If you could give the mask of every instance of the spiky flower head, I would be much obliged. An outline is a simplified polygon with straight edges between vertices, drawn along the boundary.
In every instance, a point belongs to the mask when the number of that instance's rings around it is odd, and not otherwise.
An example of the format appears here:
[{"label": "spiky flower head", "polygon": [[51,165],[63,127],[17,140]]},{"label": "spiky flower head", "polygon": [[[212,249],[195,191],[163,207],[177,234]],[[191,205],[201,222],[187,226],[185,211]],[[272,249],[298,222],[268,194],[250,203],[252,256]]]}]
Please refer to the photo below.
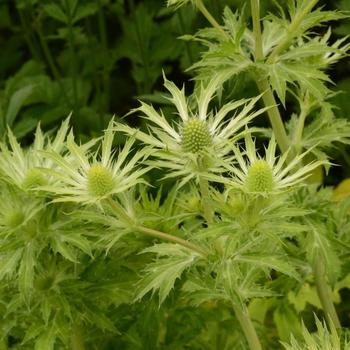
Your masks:
[{"label": "spiky flower head", "polygon": [[61,128],[58,131],[55,138],[51,139],[50,134],[43,134],[39,125],[36,130],[35,139],[33,145],[27,149],[22,148],[16,139],[11,130],[8,130],[8,143],[0,143],[0,177],[8,183],[15,186],[23,191],[31,191],[36,190],[40,186],[46,185],[52,183],[52,178],[42,169],[51,169],[55,166],[50,159],[44,158],[41,152],[51,150],[59,154],[63,152],[65,146],[64,142],[69,128],[69,117],[62,124]]},{"label": "spiky flower head", "polygon": [[182,132],[182,145],[185,152],[198,153],[202,151],[207,147],[211,145],[211,136],[207,124],[203,121],[195,118],[189,120],[183,125]]},{"label": "spiky flower head", "polygon": [[[186,99],[184,88],[178,89],[175,84],[169,81],[164,76],[164,85],[171,95],[169,99],[176,108],[179,119],[170,124],[164,113],[156,111],[152,106],[143,103],[134,112],[141,112],[143,116],[149,123],[149,134],[134,129],[122,124],[116,124],[116,129],[131,135],[154,147],[154,156],[158,159],[153,163],[158,167],[162,167],[170,170],[167,177],[178,177],[182,178],[180,185],[204,175],[213,179],[219,180],[218,175],[226,171],[223,163],[231,163],[231,145],[239,139],[247,132],[244,128],[254,117],[262,113],[265,109],[254,111],[255,104],[261,96],[251,99],[245,99],[227,103],[218,111],[209,109],[209,104],[218,88],[222,85],[226,78],[220,74],[206,85],[200,85],[194,99],[196,106],[192,108],[192,98]],[[226,118],[231,114],[230,119]]]},{"label": "spiky flower head", "polygon": [[[141,176],[151,168],[147,167],[141,168],[137,165],[148,157],[149,150],[146,148],[138,152],[130,158],[131,148],[134,142],[132,138],[128,139],[124,146],[119,153],[112,150],[114,135],[112,128],[113,121],[111,121],[102,139],[94,139],[87,143],[82,145],[76,143],[72,132],[68,135],[67,142],[68,153],[63,156],[55,152],[47,152],[46,156],[56,164],[56,170],[49,172],[57,181],[54,186],[44,186],[40,189],[53,193],[55,202],[65,202],[69,201],[87,203],[96,203],[115,194],[120,193],[139,183],[145,182]],[[96,146],[99,142],[101,145],[101,153],[99,150],[92,152],[91,148]]]},{"label": "spiky flower head", "polygon": [[315,161],[303,166],[301,165],[301,161],[308,152],[299,155],[287,164],[288,152],[278,158],[276,156],[276,142],[274,136],[271,138],[264,158],[261,158],[256,149],[255,143],[249,133],[245,137],[245,150],[242,150],[235,146],[233,149],[237,164],[231,168],[233,174],[232,185],[242,190],[247,193],[266,196],[270,194],[282,192],[290,188],[299,184],[309,176],[313,170],[325,163],[321,161]]}]

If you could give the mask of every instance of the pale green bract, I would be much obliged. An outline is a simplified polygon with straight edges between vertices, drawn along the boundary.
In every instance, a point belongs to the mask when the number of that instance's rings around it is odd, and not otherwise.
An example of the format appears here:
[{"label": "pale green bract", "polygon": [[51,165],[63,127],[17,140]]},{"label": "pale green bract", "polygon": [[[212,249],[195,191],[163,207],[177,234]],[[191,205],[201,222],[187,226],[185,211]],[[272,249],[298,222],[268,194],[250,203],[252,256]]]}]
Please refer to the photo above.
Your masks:
[{"label": "pale green bract", "polygon": [[20,189],[25,191],[29,191],[41,186],[50,184],[54,181],[52,177],[42,171],[43,168],[52,169],[56,166],[50,159],[43,157],[41,152],[46,151],[51,151],[60,154],[64,151],[66,137],[69,127],[69,118],[67,118],[58,131],[54,139],[50,139],[49,134],[43,134],[39,125],[37,128],[33,145],[27,149],[22,149],[11,130],[8,130],[8,145],[5,143],[0,143],[0,177],[4,179],[8,184],[14,185]]},{"label": "pale green bract", "polygon": [[[149,134],[132,128],[124,124],[117,123],[114,129],[131,135],[154,148],[153,156],[158,159],[151,163],[157,167],[169,169],[168,177],[176,177],[181,178],[180,186],[193,179],[197,179],[202,176],[215,181],[223,181],[222,177],[217,176],[226,171],[225,164],[229,164],[232,160],[231,152],[231,145],[244,136],[248,132],[244,128],[252,119],[264,112],[267,108],[253,110],[260,96],[227,103],[216,111],[209,109],[209,104],[218,88],[223,82],[224,77],[219,75],[205,86],[200,86],[195,110],[189,109],[190,102],[186,97],[184,88],[180,89],[172,82],[166,79],[164,84],[171,95],[169,99],[177,109],[178,118],[170,123],[161,111],[157,111],[151,106],[142,102],[140,107],[132,112],[139,113],[149,122]],[[231,116],[231,120],[226,120],[227,116]]]},{"label": "pale green bract", "polygon": [[[106,130],[102,139],[94,139],[86,144],[80,146],[75,142],[73,133],[68,134],[67,143],[68,154],[62,155],[53,151],[44,153],[46,157],[52,161],[57,167],[53,170],[48,170],[49,174],[57,180],[53,185],[39,187],[43,190],[53,194],[55,202],[67,202],[96,203],[111,196],[122,192],[140,183],[146,183],[142,177],[151,167],[138,167],[148,156],[150,152],[149,148],[145,148],[135,153],[133,157],[129,158],[134,142],[133,138],[128,139],[122,149],[118,152],[113,151],[112,146],[113,145],[114,133],[112,129],[113,119]],[[101,151],[92,151],[92,147],[99,143],[101,146]]]},{"label": "pale green bract", "polygon": [[265,152],[265,157],[261,158],[257,152],[255,143],[249,133],[245,137],[245,149],[243,150],[236,146],[232,147],[238,165],[230,167],[233,174],[230,186],[237,188],[247,193],[266,195],[285,191],[301,183],[318,167],[327,164],[322,161],[315,161],[303,166],[300,163],[308,152],[305,152],[297,156],[287,164],[288,152],[278,158],[276,155],[276,142],[274,136],[271,139]]}]

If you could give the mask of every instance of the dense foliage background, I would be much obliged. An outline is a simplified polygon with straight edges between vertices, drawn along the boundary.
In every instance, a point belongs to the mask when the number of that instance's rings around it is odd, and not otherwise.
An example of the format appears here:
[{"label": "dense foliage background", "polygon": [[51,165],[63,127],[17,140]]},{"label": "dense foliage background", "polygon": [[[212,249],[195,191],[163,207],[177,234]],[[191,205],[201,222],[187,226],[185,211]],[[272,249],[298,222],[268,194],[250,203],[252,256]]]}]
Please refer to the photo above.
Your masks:
[{"label": "dense foliage background", "polygon": [[[200,57],[205,48],[197,42],[188,42],[186,35],[193,34],[200,28],[208,26],[206,19],[191,6],[184,6],[175,12],[159,0],[0,0],[0,140],[4,139],[9,125],[22,145],[32,144],[34,131],[39,121],[44,131],[57,129],[70,113],[75,133],[83,142],[101,134],[112,118],[146,129],[145,121],[134,114],[126,114],[139,105],[139,99],[167,109],[174,108],[164,96],[163,73],[180,87],[186,81],[186,92],[190,94],[194,72],[189,69]],[[147,303],[123,304],[130,296],[121,291],[117,300],[113,300],[114,306],[103,315],[92,314],[95,306],[91,305],[91,319],[95,317],[99,328],[123,336],[109,338],[102,332],[91,336],[87,325],[86,334],[97,339],[108,349],[155,349],[167,344],[169,349],[225,349],[237,343],[236,333],[227,339],[220,339],[218,329],[231,330],[233,320],[225,308],[216,308],[215,304],[206,303],[197,314],[193,312],[194,308],[171,294],[160,310],[157,301],[150,298]],[[276,344],[276,337],[288,342],[291,330],[297,334],[303,332],[296,313],[276,299],[273,306],[264,303],[250,306],[256,318],[268,311],[277,326],[271,326],[274,332],[263,334],[265,344]],[[129,278],[129,271],[114,263],[119,260],[129,268],[135,264],[135,272],[148,258],[129,256],[129,246],[118,257],[107,260],[97,259],[80,274],[92,284],[97,282],[100,275],[118,276],[121,280]],[[346,57],[329,72],[334,85],[328,84],[334,92],[331,102],[337,107],[336,114],[350,119],[350,59]],[[331,161],[338,165],[332,168],[324,180],[324,184],[333,185],[350,176],[349,145],[340,145],[330,151]],[[259,90],[242,73],[228,83],[224,101],[256,96]],[[249,5],[246,0],[208,0],[205,5],[219,22],[225,6],[241,11],[245,8],[246,21],[251,23]],[[312,325],[313,299],[313,292],[305,288],[297,295],[292,293],[289,301]],[[343,327],[349,327],[349,290],[339,285],[337,291],[343,302],[338,310]],[[332,41],[350,33],[350,19],[343,19],[336,23],[331,23],[333,28]],[[318,3],[328,9],[350,10],[350,1],[323,0]],[[84,303],[84,285],[68,286],[64,292],[69,296],[70,288],[81,289],[81,300],[77,297],[77,313],[79,313],[79,302]],[[279,109],[289,117],[296,107],[288,95],[285,108]],[[273,0],[261,2],[263,15],[276,8]],[[157,199],[149,199],[149,211],[159,211]],[[47,256],[48,265],[65,265],[64,260],[57,262]],[[256,126],[268,126],[266,120],[257,117]],[[175,192],[169,195],[169,205],[164,210],[172,210],[171,198],[176,196]],[[132,249],[137,250],[143,243],[135,239]],[[169,327],[166,331],[166,338],[162,338],[163,327],[169,320]],[[327,26],[316,28],[323,33],[327,32]],[[126,138],[121,135],[117,141],[122,145]],[[93,301],[100,307],[101,299]],[[277,1],[283,7],[285,1]],[[164,225],[176,225],[170,221]],[[26,313],[22,319],[28,322]]]}]

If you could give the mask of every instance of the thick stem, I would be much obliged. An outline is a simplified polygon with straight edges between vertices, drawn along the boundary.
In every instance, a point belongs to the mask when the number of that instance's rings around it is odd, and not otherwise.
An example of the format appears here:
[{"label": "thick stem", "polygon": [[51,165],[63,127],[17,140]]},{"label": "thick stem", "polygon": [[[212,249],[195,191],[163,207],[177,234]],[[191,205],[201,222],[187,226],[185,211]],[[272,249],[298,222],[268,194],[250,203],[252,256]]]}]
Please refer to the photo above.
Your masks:
[{"label": "thick stem", "polygon": [[205,250],[198,246],[188,241],[172,235],[156,230],[148,228],[142,226],[138,226],[134,228],[140,232],[152,237],[158,238],[162,240],[173,242],[183,246],[203,256],[205,258],[208,254]]},{"label": "thick stem", "polygon": [[262,42],[262,38],[260,22],[260,1],[258,0],[251,0],[251,9],[253,24],[253,29],[255,41],[255,60],[263,60],[264,58]]},{"label": "thick stem", "polygon": [[[288,150],[290,144],[276,101],[267,78],[263,77],[262,79],[258,74],[255,79],[259,90],[263,95],[263,100],[266,107],[270,107],[267,112],[272,127],[278,144],[281,151],[284,153]],[[262,39],[260,21],[260,0],[251,0],[251,7],[253,23],[253,29],[255,40],[255,60],[260,61],[264,60],[264,57],[262,43]]]},{"label": "thick stem", "polygon": [[276,46],[269,56],[267,60],[267,63],[273,63],[278,55],[286,49],[289,45],[291,41],[295,37],[297,30],[300,25],[302,21],[309,13],[319,0],[310,0],[308,4],[305,7],[299,14],[295,16],[289,27],[287,36]]},{"label": "thick stem", "polygon": [[341,328],[340,320],[339,319],[334,305],[332,299],[332,293],[331,289],[326,280],[326,274],[324,261],[321,257],[317,257],[317,259],[314,265],[313,270],[317,291],[320,300],[329,326],[332,324],[338,329]]},{"label": "thick stem", "polygon": [[202,199],[202,207],[204,212],[204,216],[208,224],[211,224],[213,221],[214,212],[210,203],[209,183],[206,179],[200,178],[199,181],[200,190]]},{"label": "thick stem", "polygon": [[74,327],[71,338],[71,350],[85,350],[84,342],[81,330],[79,327]]},{"label": "thick stem", "polygon": [[220,25],[211,14],[205,6],[202,1],[203,0],[199,0],[196,2],[196,6],[198,9],[208,21],[209,23],[226,37],[226,39],[230,39],[229,35],[226,33]]},{"label": "thick stem", "polygon": [[250,349],[253,350],[262,350],[262,347],[260,341],[253,324],[251,318],[250,320],[249,312],[246,306],[241,306],[233,305],[233,308],[236,316],[241,326],[247,341]]},{"label": "thick stem", "polygon": [[[278,108],[277,103],[267,79],[263,77],[260,81],[258,76],[256,79],[256,83],[260,92],[263,94],[263,100],[266,107],[271,107],[267,111],[270,123],[273,129],[276,139],[278,145],[283,154],[288,150],[290,143]],[[290,152],[290,157],[292,156]]]}]

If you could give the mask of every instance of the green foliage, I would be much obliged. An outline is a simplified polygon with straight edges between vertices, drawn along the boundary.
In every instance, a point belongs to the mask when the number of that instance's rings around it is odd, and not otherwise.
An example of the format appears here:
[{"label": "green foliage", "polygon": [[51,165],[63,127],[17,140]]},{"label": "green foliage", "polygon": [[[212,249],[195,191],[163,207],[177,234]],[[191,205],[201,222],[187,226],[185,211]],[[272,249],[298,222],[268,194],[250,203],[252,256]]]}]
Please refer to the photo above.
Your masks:
[{"label": "green foliage", "polygon": [[[251,1],[250,7],[238,0],[171,0],[161,5],[158,1],[60,0],[17,0],[12,4],[0,4],[0,43],[4,48],[0,63],[0,196],[0,350],[166,349],[226,350],[299,349],[349,349],[347,322],[350,287],[350,199],[326,184],[336,184],[336,177],[320,178],[312,185],[316,171],[335,172],[334,163],[349,145],[350,123],[337,90],[348,87],[345,79],[339,87],[331,84],[338,78],[329,69],[340,67],[350,48],[348,38],[334,35],[345,32],[347,18],[343,12],[316,4],[318,0],[270,2]],[[181,87],[170,79],[187,80],[179,70],[187,71],[195,78]],[[344,24],[334,31],[327,23],[339,20]],[[158,93],[163,77],[166,94]],[[132,100],[137,94],[143,100],[136,106]],[[116,111],[125,118],[111,117]]]}]

